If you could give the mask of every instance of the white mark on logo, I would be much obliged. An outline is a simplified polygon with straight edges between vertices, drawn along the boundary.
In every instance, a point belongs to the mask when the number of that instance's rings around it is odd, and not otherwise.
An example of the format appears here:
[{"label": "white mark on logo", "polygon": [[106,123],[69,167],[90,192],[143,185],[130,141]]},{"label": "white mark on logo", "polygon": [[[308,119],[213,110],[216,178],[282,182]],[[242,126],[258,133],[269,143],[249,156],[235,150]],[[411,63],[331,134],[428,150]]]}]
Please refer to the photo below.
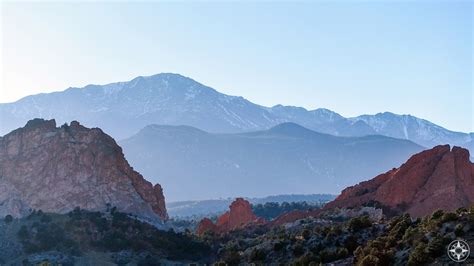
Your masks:
[{"label": "white mark on logo", "polygon": [[455,262],[463,262],[469,257],[470,253],[470,248],[467,242],[463,240],[455,240],[449,244],[447,250],[449,258]]}]

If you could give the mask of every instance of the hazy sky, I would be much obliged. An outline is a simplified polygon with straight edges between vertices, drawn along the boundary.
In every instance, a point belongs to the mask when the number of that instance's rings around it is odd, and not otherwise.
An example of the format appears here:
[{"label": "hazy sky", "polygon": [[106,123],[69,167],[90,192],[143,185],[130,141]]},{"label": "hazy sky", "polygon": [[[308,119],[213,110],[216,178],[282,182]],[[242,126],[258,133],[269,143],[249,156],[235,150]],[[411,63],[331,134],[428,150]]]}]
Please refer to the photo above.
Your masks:
[{"label": "hazy sky", "polygon": [[369,2],[342,1],[335,3],[324,2],[276,3],[213,3],[205,2],[183,3],[59,3],[25,3],[1,2],[1,19],[0,102],[11,102],[29,94],[61,90],[71,86],[81,87],[91,83],[100,84],[128,80],[140,75],[150,75],[162,72],[174,72],[187,76],[227,94],[242,96],[256,103],[268,106],[279,104],[302,106],[309,109],[325,107],[347,116],[386,111],[415,115],[432,121],[453,130],[474,131],[473,55],[473,5],[471,1],[421,2],[407,1],[401,2],[387,1]]}]

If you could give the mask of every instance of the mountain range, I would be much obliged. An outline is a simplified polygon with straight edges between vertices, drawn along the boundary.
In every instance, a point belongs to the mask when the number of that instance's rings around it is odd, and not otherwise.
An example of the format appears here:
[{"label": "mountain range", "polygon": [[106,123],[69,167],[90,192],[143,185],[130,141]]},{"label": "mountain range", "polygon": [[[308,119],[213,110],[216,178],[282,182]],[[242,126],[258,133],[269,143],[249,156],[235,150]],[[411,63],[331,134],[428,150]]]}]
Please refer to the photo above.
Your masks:
[{"label": "mountain range", "polygon": [[[64,108],[62,118],[80,116],[90,123],[105,123],[114,134],[131,135],[118,143],[99,128],[88,128],[75,121],[57,127],[55,120],[34,119],[0,138],[0,215],[4,217],[0,222],[0,262],[72,264],[78,263],[119,264],[133,263],[150,265],[167,264],[197,263],[210,264],[217,260],[230,264],[247,263],[321,263],[375,265],[423,265],[429,263],[448,263],[445,253],[447,244],[461,237],[469,241],[473,239],[474,166],[469,159],[469,150],[443,145],[419,152],[425,148],[413,141],[424,142],[428,146],[439,141],[461,141],[464,146],[472,147],[472,135],[448,131],[427,121],[410,116],[401,116],[388,113],[352,118],[344,118],[328,110],[307,111],[301,108],[280,106],[268,108],[255,105],[241,98],[230,98],[246,102],[248,106],[228,104],[237,110],[231,114],[215,112],[219,107],[212,100],[188,103],[177,93],[175,104],[191,109],[182,110],[170,103],[163,105],[176,111],[174,117],[164,110],[133,116],[149,99],[142,95],[139,100],[128,101],[147,89],[126,89],[129,97],[118,96],[124,88],[117,90],[112,85],[96,106],[91,103],[100,98],[88,96],[85,89],[68,89],[76,94],[62,102],[64,92],[43,95],[41,104],[35,96],[27,97],[31,110],[16,103],[1,105],[2,128],[11,126],[37,111],[40,116],[59,115],[49,111]],[[229,211],[218,217],[216,223],[206,218],[199,223],[196,233],[203,234],[203,238],[195,238],[189,230],[194,222],[169,220],[164,195],[170,200],[217,198],[245,195],[250,197],[286,193],[336,193],[344,188],[343,193],[322,208],[289,211],[268,222],[254,214],[249,201],[239,198],[230,204]],[[215,126],[215,133],[187,125],[141,125],[152,121],[171,117],[176,121],[201,122],[202,128]],[[255,108],[265,111],[269,128],[261,129],[252,114],[247,121],[234,113]],[[185,234],[159,230],[141,221],[147,221],[161,229],[186,227]],[[122,106],[99,107],[108,100]],[[104,87],[97,86],[90,93],[101,94]],[[197,117],[208,112],[212,121]],[[376,178],[347,187],[377,174]],[[278,120],[271,120],[266,114],[273,114]],[[163,78],[166,74],[142,79]],[[160,108],[151,103],[148,110]],[[51,100],[48,110],[43,104]],[[154,183],[148,182],[138,171]],[[132,131],[141,127],[137,134]]]},{"label": "mountain range", "polygon": [[293,193],[307,194],[318,193],[329,193],[338,194],[344,187],[360,182],[365,178],[398,166],[412,154],[422,150],[422,147],[410,141],[377,135],[358,137],[340,137],[313,131],[294,123],[284,123],[267,130],[243,133],[225,134],[210,133],[188,126],[169,126],[149,125],[132,137],[119,142],[130,164],[152,182],[159,182],[163,185],[166,198],[171,201],[235,197],[241,195],[252,197],[261,197],[269,195]]},{"label": "mountain range", "polygon": [[399,115],[387,112],[374,115],[366,115],[350,118],[346,118],[333,111],[325,109],[306,110],[300,107],[278,105],[271,107],[267,107],[255,104],[241,97],[225,95],[192,79],[177,74],[163,73],[146,77],[137,77],[130,81],[113,83],[105,85],[89,85],[83,88],[69,88],[61,92],[47,93],[28,96],[12,103],[0,103],[0,134],[2,135],[25,124],[29,120],[35,118],[55,119],[60,123],[77,120],[89,127],[99,127],[116,139],[128,138],[149,124],[176,125],[189,125],[212,133],[238,133],[251,131],[264,130],[285,122],[293,122],[316,131],[337,136],[361,136],[377,134],[410,140],[428,148],[440,144],[449,144],[472,147],[473,133],[464,133],[451,131],[425,120],[409,115]]}]

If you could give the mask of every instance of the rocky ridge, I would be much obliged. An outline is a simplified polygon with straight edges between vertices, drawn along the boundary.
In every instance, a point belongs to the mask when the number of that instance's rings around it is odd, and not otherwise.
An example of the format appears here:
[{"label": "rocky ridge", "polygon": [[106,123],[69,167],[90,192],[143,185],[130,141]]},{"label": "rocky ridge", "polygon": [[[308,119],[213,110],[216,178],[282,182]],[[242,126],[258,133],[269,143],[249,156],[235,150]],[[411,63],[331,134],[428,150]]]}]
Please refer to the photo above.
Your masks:
[{"label": "rocky ridge", "polygon": [[89,129],[75,121],[57,128],[55,120],[34,119],[29,121],[25,127],[15,130],[0,138],[0,216],[10,214],[17,218],[26,215],[33,209],[40,209],[46,212],[65,213],[70,211],[77,207],[94,211],[102,211],[110,207],[145,218],[155,220],[168,219],[162,189],[159,184],[153,185],[131,167],[125,159],[121,149],[112,138],[98,128]]},{"label": "rocky ridge", "polygon": [[439,208],[447,211],[451,211],[461,207],[470,207],[474,202],[474,164],[470,162],[469,150],[455,146],[451,149],[450,145],[441,145],[416,154],[400,167],[395,168],[368,181],[362,182],[355,186],[346,188],[336,199],[326,205],[324,209],[354,207],[366,205],[380,206],[388,213],[399,213],[406,212],[415,217],[421,217],[432,213]]}]

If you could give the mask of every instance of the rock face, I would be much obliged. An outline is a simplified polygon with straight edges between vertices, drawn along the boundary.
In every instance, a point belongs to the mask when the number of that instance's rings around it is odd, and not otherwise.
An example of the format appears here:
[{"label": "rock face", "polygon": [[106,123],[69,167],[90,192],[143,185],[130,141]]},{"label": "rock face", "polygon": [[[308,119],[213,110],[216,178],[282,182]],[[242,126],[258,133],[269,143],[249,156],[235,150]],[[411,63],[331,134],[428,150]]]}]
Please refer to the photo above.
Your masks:
[{"label": "rock face", "polygon": [[203,234],[208,231],[213,232],[218,232],[218,229],[216,225],[208,218],[205,218],[200,221],[196,230],[196,233],[200,235]]},{"label": "rock face", "polygon": [[207,218],[200,221],[197,228],[197,234],[202,234],[208,231],[214,232],[219,234],[228,232],[238,228],[241,228],[249,225],[262,224],[266,222],[262,218],[258,218],[253,212],[250,203],[246,200],[242,198],[238,198],[229,206],[230,210],[219,217],[216,224]]},{"label": "rock face", "polygon": [[334,201],[326,205],[325,209],[337,207],[353,207],[365,205],[378,204],[387,210],[397,212],[407,212],[416,217],[427,215],[438,209],[450,211],[460,207],[470,207],[474,202],[474,164],[470,162],[468,150],[456,146],[451,149],[449,145],[442,145],[419,153],[413,156],[398,169],[393,169],[370,180],[345,189]]},{"label": "rock face", "polygon": [[65,213],[79,207],[84,209],[101,211],[106,209],[107,205],[116,207],[121,211],[135,214],[146,219],[168,219],[162,190],[160,185],[153,186],[131,167],[125,159],[121,149],[112,138],[97,128],[90,129],[82,126],[75,121],[57,128],[54,120],[33,119],[24,126],[0,138],[0,215],[10,214],[17,217],[27,215],[31,209],[40,209],[47,212]]}]

